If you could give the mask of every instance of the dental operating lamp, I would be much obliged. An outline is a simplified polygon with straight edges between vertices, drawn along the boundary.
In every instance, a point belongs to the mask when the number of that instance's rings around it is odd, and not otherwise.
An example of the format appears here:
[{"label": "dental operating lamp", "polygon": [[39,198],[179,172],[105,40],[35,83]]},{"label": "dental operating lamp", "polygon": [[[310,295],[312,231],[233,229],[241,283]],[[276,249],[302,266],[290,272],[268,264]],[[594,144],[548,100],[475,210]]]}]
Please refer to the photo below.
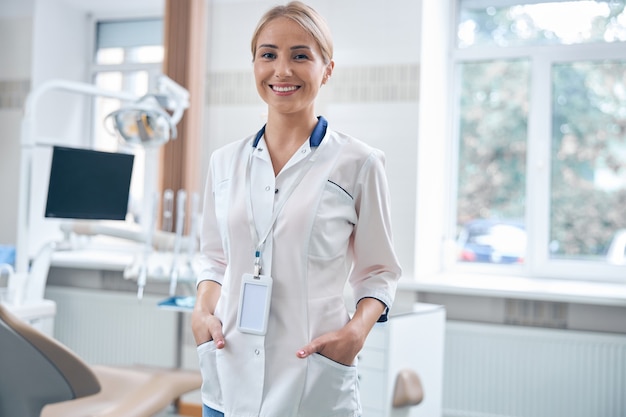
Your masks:
[{"label": "dental operating lamp", "polygon": [[31,202],[31,190],[34,166],[34,149],[39,146],[52,146],[49,137],[43,142],[36,129],[38,120],[38,105],[43,96],[52,91],[61,91],[81,95],[119,99],[123,105],[105,118],[105,123],[110,121],[120,141],[129,145],[149,149],[159,147],[177,136],[176,125],[181,119],[184,112],[189,106],[189,95],[188,91],[165,75],[160,75],[157,80],[157,91],[140,97],[124,91],[115,91],[99,88],[91,84],[62,80],[51,80],[43,83],[31,91],[26,100],[24,110],[21,132],[21,155],[20,174],[15,271],[17,275],[28,276],[28,280],[45,280],[47,276],[41,277],[29,276],[29,258],[30,248],[29,244],[32,222],[30,210]]},{"label": "dental operating lamp", "polygon": [[[145,95],[129,105],[124,106],[106,116],[105,121],[112,118],[115,129],[125,143],[136,146],[151,147],[158,147],[177,137],[177,130],[176,126],[182,117],[184,111],[189,105],[189,95],[188,91],[167,77],[163,76],[158,80],[158,93]],[[173,111],[172,115],[168,114],[164,109]]]}]

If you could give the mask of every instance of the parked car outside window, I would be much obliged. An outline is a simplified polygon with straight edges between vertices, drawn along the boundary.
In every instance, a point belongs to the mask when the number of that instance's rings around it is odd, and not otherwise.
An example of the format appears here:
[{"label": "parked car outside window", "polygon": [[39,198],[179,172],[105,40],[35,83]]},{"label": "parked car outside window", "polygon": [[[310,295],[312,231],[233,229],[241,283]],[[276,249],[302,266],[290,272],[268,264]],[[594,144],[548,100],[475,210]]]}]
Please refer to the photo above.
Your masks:
[{"label": "parked car outside window", "polygon": [[459,262],[473,262],[507,264],[524,263],[527,241],[527,235],[523,223],[511,220],[476,219],[467,223],[462,227],[457,240],[459,251]]}]

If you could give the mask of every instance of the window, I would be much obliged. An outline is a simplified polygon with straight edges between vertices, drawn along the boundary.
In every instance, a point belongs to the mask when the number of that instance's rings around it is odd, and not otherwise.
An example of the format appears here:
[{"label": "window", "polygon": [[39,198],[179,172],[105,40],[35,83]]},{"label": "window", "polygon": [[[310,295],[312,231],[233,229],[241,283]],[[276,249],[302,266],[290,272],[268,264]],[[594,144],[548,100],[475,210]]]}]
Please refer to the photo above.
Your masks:
[{"label": "window", "polygon": [[511,1],[459,0],[453,54],[456,88],[454,95],[455,114],[456,172],[454,220],[457,246],[457,269],[495,270],[534,276],[625,281],[622,240],[626,229],[626,77],[626,0],[594,1]]},{"label": "window", "polygon": [[[162,18],[156,19],[143,19],[98,21],[94,22],[95,37],[92,70],[92,78],[95,85],[104,89],[118,91],[127,91],[139,97],[145,94],[155,87],[156,78],[160,72],[164,55],[163,40],[163,25]],[[120,107],[120,101],[116,99],[97,97],[94,101],[93,145],[95,149],[110,151],[133,152],[135,157],[130,195],[130,213],[135,221],[140,222],[142,213],[146,213],[145,201],[152,201],[144,195],[155,189],[157,166],[156,155],[146,156],[146,150],[131,148],[119,142],[112,134],[112,126],[102,125],[106,115]]]}]

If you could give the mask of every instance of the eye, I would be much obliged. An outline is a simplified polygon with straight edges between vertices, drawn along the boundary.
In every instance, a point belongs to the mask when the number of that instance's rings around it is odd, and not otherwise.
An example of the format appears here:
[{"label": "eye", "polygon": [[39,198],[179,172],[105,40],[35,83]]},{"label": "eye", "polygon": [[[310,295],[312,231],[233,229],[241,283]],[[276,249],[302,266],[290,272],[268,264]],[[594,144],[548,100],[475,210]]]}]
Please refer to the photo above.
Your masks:
[{"label": "eye", "polygon": [[294,50],[292,50],[292,59],[296,61],[306,61],[314,59],[314,53],[309,49],[311,48],[303,47],[301,48],[294,48]]},{"label": "eye", "polygon": [[258,55],[263,59],[269,59],[267,60],[274,59],[275,59],[276,55],[274,53],[270,52],[262,52]]}]

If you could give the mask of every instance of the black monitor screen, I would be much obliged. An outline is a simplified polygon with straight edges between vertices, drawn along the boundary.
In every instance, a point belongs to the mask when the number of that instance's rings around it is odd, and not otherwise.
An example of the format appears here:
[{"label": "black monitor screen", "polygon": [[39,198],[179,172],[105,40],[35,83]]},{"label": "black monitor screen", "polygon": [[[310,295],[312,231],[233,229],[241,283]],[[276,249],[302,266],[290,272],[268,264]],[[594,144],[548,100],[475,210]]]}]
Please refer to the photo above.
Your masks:
[{"label": "black monitor screen", "polygon": [[58,218],[113,220],[124,220],[128,209],[130,184],[134,157],[133,155],[55,146],[53,149],[45,217]]}]

